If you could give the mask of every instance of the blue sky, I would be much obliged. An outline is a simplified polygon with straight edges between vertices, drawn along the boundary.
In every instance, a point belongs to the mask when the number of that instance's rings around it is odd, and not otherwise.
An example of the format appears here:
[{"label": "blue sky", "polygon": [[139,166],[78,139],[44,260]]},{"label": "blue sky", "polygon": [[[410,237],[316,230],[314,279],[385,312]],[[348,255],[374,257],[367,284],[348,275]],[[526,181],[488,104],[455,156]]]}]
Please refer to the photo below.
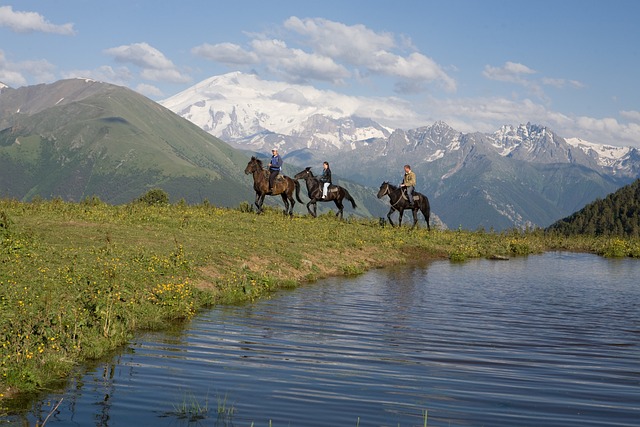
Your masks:
[{"label": "blue sky", "polygon": [[491,132],[506,124],[534,123],[547,126],[564,137],[579,137],[593,142],[640,147],[640,2],[633,0],[548,0],[526,1],[471,0],[413,1],[345,0],[299,1],[280,0],[188,1],[127,0],[107,1],[76,0],[0,2],[0,81],[14,88],[72,77],[88,77],[129,87],[155,100],[165,99],[211,76],[237,71],[257,73],[262,79],[301,83],[354,96],[400,100],[416,112],[418,119],[402,127],[416,127],[442,120],[462,132]]}]

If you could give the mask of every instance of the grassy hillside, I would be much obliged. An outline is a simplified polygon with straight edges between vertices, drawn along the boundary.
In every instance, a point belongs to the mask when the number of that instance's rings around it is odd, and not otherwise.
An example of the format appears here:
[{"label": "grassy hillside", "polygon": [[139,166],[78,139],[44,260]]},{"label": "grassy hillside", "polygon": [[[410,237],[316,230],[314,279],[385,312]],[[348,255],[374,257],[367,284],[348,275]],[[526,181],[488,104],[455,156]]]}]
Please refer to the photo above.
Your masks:
[{"label": "grassy hillside", "polygon": [[[45,198],[57,197],[78,201],[94,195],[113,203],[126,202],[154,187],[160,187],[177,199],[183,198],[190,202],[201,202],[205,199],[227,206],[235,205],[252,197],[250,180],[242,173],[248,159],[243,154],[154,102],[128,89],[106,84],[78,80],[66,85],[64,90],[71,91],[71,87],[90,85],[93,90],[82,92],[87,96],[77,100],[53,105],[45,108],[39,103],[33,114],[16,114],[3,116],[2,121],[7,127],[0,131],[0,195],[26,200],[39,196]],[[18,100],[28,106],[32,102],[24,95]],[[58,93],[61,88],[47,88]],[[40,94],[49,92],[41,88]],[[12,99],[3,103],[18,102]]]},{"label": "grassy hillside", "polygon": [[463,261],[471,257],[518,256],[549,250],[569,250],[590,251],[604,255],[640,257],[640,240],[581,237],[568,238],[536,232],[493,233],[418,229],[381,227],[377,220],[338,221],[330,214],[314,219],[307,216],[290,219],[273,209],[262,215],[203,204],[149,205],[141,204],[109,205],[96,200],[72,203],[57,200],[28,203],[0,199],[0,383],[0,416],[6,399],[18,391],[37,390],[65,377],[75,362],[101,356],[131,339],[136,330],[165,327],[169,322],[191,317],[202,307],[217,304],[253,300],[283,287],[292,287],[327,276],[359,274],[367,269],[435,258]]}]

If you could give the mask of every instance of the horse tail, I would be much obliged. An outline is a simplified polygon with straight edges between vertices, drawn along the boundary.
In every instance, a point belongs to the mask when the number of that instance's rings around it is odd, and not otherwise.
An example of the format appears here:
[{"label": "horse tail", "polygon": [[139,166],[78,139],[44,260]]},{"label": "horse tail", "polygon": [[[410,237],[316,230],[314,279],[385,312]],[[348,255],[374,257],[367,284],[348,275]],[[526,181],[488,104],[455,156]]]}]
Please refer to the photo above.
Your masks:
[{"label": "horse tail", "polygon": [[297,200],[300,203],[305,203],[301,200],[300,195],[300,184],[298,180],[294,180],[295,188],[295,192]]},{"label": "horse tail", "polygon": [[424,195],[422,195],[421,206],[421,211],[424,217],[427,224],[428,229],[430,230],[430,215],[431,211],[429,199]]},{"label": "horse tail", "polygon": [[355,201],[345,187],[344,189],[343,187],[345,194],[345,198],[351,202],[353,209],[356,209],[357,207],[356,203]]}]

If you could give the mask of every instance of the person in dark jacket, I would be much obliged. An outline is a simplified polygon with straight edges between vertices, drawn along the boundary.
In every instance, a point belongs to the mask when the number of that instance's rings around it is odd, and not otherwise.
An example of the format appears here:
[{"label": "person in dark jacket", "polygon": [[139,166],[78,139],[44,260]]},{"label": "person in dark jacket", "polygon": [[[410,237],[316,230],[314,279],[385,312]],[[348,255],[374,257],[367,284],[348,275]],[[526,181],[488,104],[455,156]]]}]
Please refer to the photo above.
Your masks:
[{"label": "person in dark jacket", "polygon": [[274,186],[274,182],[277,176],[280,172],[282,168],[283,163],[282,159],[278,153],[277,147],[272,150],[272,156],[269,165],[269,192],[271,192]]},{"label": "person in dark jacket", "polygon": [[333,183],[332,182],[331,170],[327,161],[326,161],[324,162],[323,163],[323,170],[322,174],[319,178],[319,182],[323,183],[322,194],[322,198],[325,199],[327,198],[327,194],[329,186]]}]

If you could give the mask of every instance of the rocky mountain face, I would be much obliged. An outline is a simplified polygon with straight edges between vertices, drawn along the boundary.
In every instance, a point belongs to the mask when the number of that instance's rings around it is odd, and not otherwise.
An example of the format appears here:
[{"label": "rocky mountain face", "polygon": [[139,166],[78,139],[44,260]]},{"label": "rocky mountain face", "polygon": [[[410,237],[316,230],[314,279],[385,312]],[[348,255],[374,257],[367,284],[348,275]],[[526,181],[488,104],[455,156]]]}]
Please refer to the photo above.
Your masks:
[{"label": "rocky mountain face", "polygon": [[506,125],[492,133],[462,133],[441,122],[409,130],[390,129],[363,115],[364,108],[353,99],[319,91],[310,87],[263,81],[254,76],[234,73],[213,77],[161,103],[168,108],[237,148],[258,152],[267,152],[276,145],[291,165],[320,167],[322,161],[329,161],[335,174],[376,189],[385,181],[400,183],[403,164],[410,164],[418,176],[418,190],[430,197],[433,211],[450,227],[498,229],[546,226],[637,178],[640,172],[640,154],[636,148],[606,146],[575,139],[565,139],[546,127],[528,123],[517,126]]}]

